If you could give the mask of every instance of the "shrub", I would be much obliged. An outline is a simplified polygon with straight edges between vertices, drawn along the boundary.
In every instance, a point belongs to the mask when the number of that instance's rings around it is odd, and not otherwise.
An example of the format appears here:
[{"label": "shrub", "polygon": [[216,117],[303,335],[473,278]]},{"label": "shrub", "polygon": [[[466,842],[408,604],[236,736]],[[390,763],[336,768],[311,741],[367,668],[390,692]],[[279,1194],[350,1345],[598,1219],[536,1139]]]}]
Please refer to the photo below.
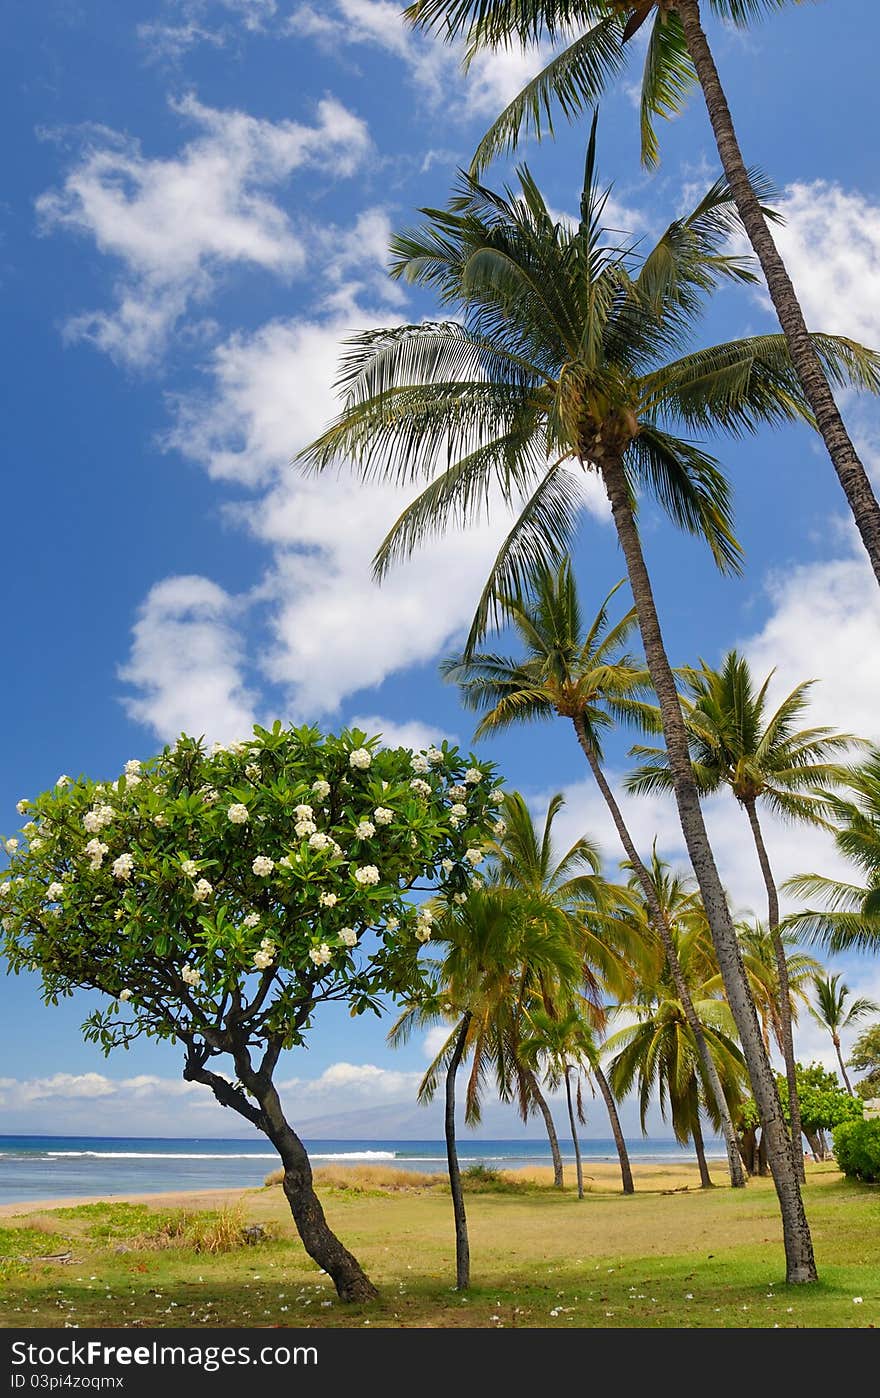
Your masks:
[{"label": "shrub", "polygon": [[847,1176],[871,1183],[880,1182],[880,1118],[865,1120],[844,1122],[833,1132],[834,1150],[840,1168]]}]

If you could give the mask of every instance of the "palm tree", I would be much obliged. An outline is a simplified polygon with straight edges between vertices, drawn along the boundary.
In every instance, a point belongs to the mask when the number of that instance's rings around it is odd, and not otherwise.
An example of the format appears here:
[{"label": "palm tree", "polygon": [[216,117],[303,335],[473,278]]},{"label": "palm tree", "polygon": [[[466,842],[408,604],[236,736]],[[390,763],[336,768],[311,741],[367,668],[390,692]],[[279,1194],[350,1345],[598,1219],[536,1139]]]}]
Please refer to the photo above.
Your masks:
[{"label": "palm tree", "polygon": [[[690,766],[687,737],[634,515],[638,488],[649,490],[679,526],[706,539],[720,567],[736,570],[741,554],[732,532],[728,486],[715,460],[670,429],[723,429],[734,434],[810,416],[781,336],[763,336],[667,359],[686,346],[704,300],[719,278],[751,276],[740,260],[722,251],[734,216],[727,186],[716,183],[690,216],[673,222],[654,250],[638,262],[633,249],[604,241],[601,217],[606,195],[595,182],[595,121],[588,150],[579,226],[557,224],[527,169],[520,171],[521,193],[495,194],[465,175],[448,210],[427,210],[428,225],[394,240],[394,274],[435,289],[461,319],[368,331],[350,340],[340,383],[345,399],[342,414],[299,458],[314,470],[349,461],[362,476],[408,483],[421,476],[430,482],[395,524],[374,561],[379,576],[431,534],[480,515],[495,486],[503,499],[523,506],[500,551],[480,601],[468,649],[482,636],[494,598],[515,591],[526,566],[542,555],[561,557],[576,529],[581,499],[578,476],[594,470],[603,482],[626,563],[651,680],[659,701],[682,829],[700,887],[766,1135],[783,1221],[787,1276],[792,1283],[817,1279],[812,1245],[777,1087],[764,1047]],[[849,341],[815,335],[813,344],[843,381],[877,381],[879,358]]]},{"label": "palm tree", "polygon": [[[692,767],[701,795],[728,788],[748,818],[767,895],[769,931],[777,963],[782,1048],[788,1085],[791,1130],[797,1167],[803,1176],[800,1115],[785,947],[780,932],[779,897],[758,812],[759,803],[785,819],[824,825],[822,798],[815,789],[838,779],[839,768],[829,760],[857,741],[852,735],[838,734],[828,727],[796,728],[808,704],[809,681],[798,684],[771,714],[767,715],[767,696],[773,670],[757,689],[747,660],[731,649],[718,671],[703,662],[700,669],[683,667],[684,704],[690,741]],[[661,749],[637,746],[631,751],[644,761],[626,785],[637,794],[673,786],[667,754]]]},{"label": "palm tree", "polygon": [[852,991],[845,983],[841,983],[840,973],[827,976],[817,975],[814,979],[816,998],[815,1006],[809,1006],[810,1013],[815,1021],[830,1033],[846,1088],[850,1096],[856,1096],[847,1074],[841,1050],[840,1034],[868,1015],[878,1012],[878,1005],[867,997],[858,997],[846,1008]]},{"label": "palm tree", "polygon": [[[778,965],[774,943],[766,924],[757,920],[750,922],[738,922],[737,927],[744,964],[755,1002],[766,1046],[769,1053],[773,1041],[783,1053],[784,1033],[780,1004]],[[814,977],[822,971],[821,963],[800,948],[794,935],[786,926],[779,933],[785,949],[789,995],[789,1011],[792,1023],[797,1025],[800,1004],[806,1004]]]},{"label": "palm tree", "polygon": [[[497,153],[515,148],[522,135],[551,132],[554,101],[570,121],[592,106],[626,63],[626,43],[654,13],[642,80],[641,111],[642,153],[645,164],[655,165],[658,155],[653,116],[671,116],[681,110],[688,92],[697,81],[701,87],[724,173],[751,246],[758,257],[802,392],[822,436],[876,576],[880,583],[880,506],[836,404],[831,386],[835,381],[808,330],[796,292],[770,229],[768,211],[762,206],[759,182],[745,164],[724,89],[702,24],[699,0],[413,0],[405,13],[414,26],[439,29],[448,40],[465,35],[469,57],[481,49],[524,44],[544,36],[568,45],[503,111],[481,143],[471,168],[478,174]],[[743,26],[760,14],[781,8],[787,0],[708,0],[718,19]],[[570,43],[572,29],[584,30]]]},{"label": "palm tree", "polygon": [[661,940],[722,1120],[732,1185],[743,1187],[745,1178],[735,1130],[728,1111],[721,1084],[693,1005],[649,870],[639,856],[623,814],[603,770],[602,736],[619,721],[659,730],[660,724],[654,708],[643,699],[649,683],[642,663],[623,649],[637,623],[634,606],[612,625],[608,605],[621,584],[610,591],[590,625],[586,625],[569,558],[565,558],[554,568],[540,563],[529,569],[525,588],[514,595],[502,594],[497,601],[501,619],[512,628],[521,648],[521,659],[494,654],[472,653],[442,666],[446,677],[458,683],[464,704],[471,709],[486,711],[474,735],[481,738],[518,724],[559,716],[570,720],[594,779],[609,810],[622,845],[648,905],[652,927]]},{"label": "palm tree", "polygon": [[[581,960],[580,998],[582,1011],[594,1028],[604,1027],[603,993],[627,994],[632,982],[631,956],[634,950],[622,921],[613,926],[611,934],[595,935],[590,914],[608,914],[625,896],[625,891],[607,882],[601,875],[601,855],[584,835],[558,859],[553,848],[553,823],[564,805],[564,796],[559,792],[550,799],[542,830],[538,830],[520,793],[508,793],[505,797],[497,842],[493,848],[492,883],[528,893],[534,910],[545,906],[552,919],[564,918]],[[562,1160],[551,1110],[528,1058],[516,1053],[513,1072],[516,1083],[519,1109],[524,1122],[535,1106],[543,1116],[550,1143],[555,1185],[563,1188]]]},{"label": "palm tree", "polygon": [[446,954],[428,966],[426,988],[406,1004],[387,1037],[393,1046],[404,1043],[415,1027],[442,1023],[452,1025],[446,1040],[426,1071],[419,1088],[419,1101],[432,1101],[443,1074],[445,1099],[444,1125],[456,1236],[456,1286],[465,1290],[470,1278],[469,1239],[455,1135],[456,1078],[463,1061],[471,1054],[472,1060],[465,1096],[466,1120],[471,1124],[480,1120],[482,1090],[489,1070],[494,1067],[500,1095],[509,1100],[516,1074],[520,1009],[524,999],[545,987],[554,994],[559,986],[575,984],[582,968],[565,919],[519,890],[494,886],[471,890],[464,904],[446,907],[435,920],[433,935]]},{"label": "palm tree", "polygon": [[[701,1110],[704,1106],[717,1130],[719,1121],[690,1028],[664,959],[659,963],[657,976],[642,983],[632,1004],[620,1008],[637,1016],[634,1024],[620,1030],[608,1040],[607,1049],[617,1051],[610,1065],[609,1077],[618,1097],[637,1089],[642,1129],[646,1132],[647,1110],[656,1097],[665,1121],[668,1108],[675,1137],[681,1144],[693,1140],[703,1187],[712,1187],[700,1122]],[[687,918],[682,916],[673,933],[679,959],[691,984],[691,993],[727,1095],[730,1110],[736,1114],[745,1091],[746,1075],[744,1060],[734,1038],[735,1031],[728,1004],[706,985],[708,972],[714,972],[700,917],[686,927]]]},{"label": "palm tree", "polygon": [[862,763],[840,770],[839,778],[849,789],[848,794],[833,792],[825,797],[826,814],[836,822],[834,840],[837,851],[860,870],[863,883],[849,883],[813,873],[798,875],[781,885],[785,891],[806,898],[823,898],[825,909],[809,909],[788,915],[785,924],[835,954],[851,950],[874,951],[880,949],[880,748],[872,748]]}]

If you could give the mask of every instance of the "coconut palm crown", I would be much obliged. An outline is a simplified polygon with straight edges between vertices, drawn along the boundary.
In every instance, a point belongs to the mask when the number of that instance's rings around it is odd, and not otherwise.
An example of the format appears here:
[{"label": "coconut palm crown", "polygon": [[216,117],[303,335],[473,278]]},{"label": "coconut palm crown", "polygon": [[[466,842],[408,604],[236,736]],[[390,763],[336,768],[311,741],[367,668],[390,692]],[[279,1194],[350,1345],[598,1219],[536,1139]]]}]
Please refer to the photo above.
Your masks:
[{"label": "coconut palm crown", "polygon": [[[373,561],[377,577],[428,537],[478,520],[493,502],[510,507],[516,516],[492,569],[474,618],[467,649],[484,634],[499,593],[519,591],[529,562],[564,555],[578,525],[586,473],[599,473],[607,489],[623,472],[632,504],[647,492],[682,529],[706,540],[720,569],[738,570],[741,554],[733,533],[729,487],[720,466],[691,436],[717,429],[735,435],[810,416],[781,335],[764,335],[692,350],[693,330],[710,292],[722,280],[754,281],[748,261],[726,250],[737,219],[728,186],[717,181],[687,218],[676,219],[646,255],[601,225],[608,192],[596,183],[594,118],[588,149],[579,223],[555,219],[526,166],[518,171],[520,187],[497,194],[463,173],[447,210],[423,209],[428,223],[393,240],[392,275],[433,290],[458,319],[375,329],[349,339],[338,382],[344,410],[299,459],[314,470],[349,461],[362,478],[425,486],[392,527]],[[880,357],[848,339],[817,334],[812,339],[827,371],[838,385],[880,389]]]}]

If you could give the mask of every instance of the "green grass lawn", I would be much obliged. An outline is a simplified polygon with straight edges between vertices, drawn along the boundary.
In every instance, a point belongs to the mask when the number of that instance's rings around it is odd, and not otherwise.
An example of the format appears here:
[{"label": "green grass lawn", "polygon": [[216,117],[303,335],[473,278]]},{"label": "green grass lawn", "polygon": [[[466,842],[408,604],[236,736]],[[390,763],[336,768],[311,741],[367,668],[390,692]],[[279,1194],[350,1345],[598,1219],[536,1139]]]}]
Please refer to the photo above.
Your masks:
[{"label": "green grass lawn", "polygon": [[[330,1223],[382,1290],[372,1306],[346,1306],[303,1251],[278,1186],[236,1193],[209,1211],[109,1202],[0,1218],[0,1323],[5,1327],[119,1326],[220,1328],[233,1326],[380,1327],[873,1327],[880,1322],[880,1187],[847,1183],[832,1166],[811,1166],[805,1195],[821,1276],[818,1286],[786,1288],[779,1220],[771,1181],[753,1179],[745,1191],[695,1189],[695,1170],[639,1168],[636,1195],[623,1198],[609,1174],[594,1181],[584,1201],[537,1183],[473,1193],[468,1197],[473,1285],[465,1297],[453,1291],[454,1257],[449,1193],[435,1180],[395,1188],[382,1183],[382,1172],[332,1173],[319,1184]],[[241,1240],[241,1225],[261,1224],[266,1235],[250,1245]]]}]

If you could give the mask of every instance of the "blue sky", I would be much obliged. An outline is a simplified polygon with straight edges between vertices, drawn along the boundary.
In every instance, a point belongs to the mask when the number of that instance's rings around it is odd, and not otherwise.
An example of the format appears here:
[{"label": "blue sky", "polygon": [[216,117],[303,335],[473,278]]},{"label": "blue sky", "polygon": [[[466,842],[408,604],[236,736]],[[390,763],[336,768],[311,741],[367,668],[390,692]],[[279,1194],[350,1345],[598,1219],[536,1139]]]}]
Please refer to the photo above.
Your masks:
[{"label": "blue sky", "polygon": [[[332,382],[340,341],[355,328],[435,313],[431,301],[386,279],[387,238],[424,204],[442,204],[488,122],[538,64],[534,54],[487,57],[463,78],[456,54],[406,31],[388,0],[133,0],[129,4],[12,1],[0,93],[7,154],[0,247],[5,339],[5,758],[0,776],[0,827],[15,831],[15,801],[52,783],[61,771],[107,777],[183,730],[231,739],[256,718],[351,722],[418,744],[447,733],[467,744],[473,724],[436,671],[461,636],[503,521],[433,544],[378,590],[369,579],[370,554],[403,501],[388,488],[364,490],[344,476],[306,483],[288,463],[333,411]],[[673,661],[716,660],[731,644],[743,647],[761,675],[777,666],[776,693],[815,676],[815,717],[875,739],[880,609],[828,461],[806,430],[790,429],[718,449],[735,485],[738,529],[749,562],[742,580],[722,580],[701,549],[647,510],[642,528]],[[714,26],[713,41],[747,158],[773,178],[787,222],[779,237],[812,325],[880,345],[880,169],[865,133],[877,127],[874,65],[880,22],[873,0],[792,8],[745,35]],[[32,982],[0,981],[0,1131],[228,1132],[234,1126],[211,1101],[178,1084],[179,1056],[168,1046],[141,1046],[108,1062],[79,1038],[82,1003],[44,1010]],[[663,163],[650,177],[639,171],[633,68],[601,108],[600,159],[619,225],[649,239],[714,180],[718,164],[700,100],[661,131]],[[295,1118],[383,1105],[385,1130],[427,1061],[422,1042],[392,1055],[383,1044],[386,1026],[327,1012],[309,1048],[282,1068]],[[539,810],[550,791],[567,791],[563,835],[591,832],[614,863],[617,847],[568,731],[550,726],[484,747]],[[718,858],[736,907],[761,909],[759,877],[740,811],[717,801],[708,811]],[[524,151],[553,208],[576,208],[585,131],[561,126],[556,141]],[[599,498],[587,508],[575,558],[585,598],[598,601],[624,569]],[[774,327],[758,290],[719,294],[702,331],[706,342]],[[779,876],[836,865],[825,837],[773,827],[771,851]],[[680,862],[683,845],[672,813],[659,801],[632,808],[642,848],[658,833],[664,854]],[[845,414],[876,480],[880,463],[880,418],[874,403],[849,398]],[[853,988],[880,998],[877,964],[855,957],[837,962]],[[830,1059],[816,1030],[802,1022],[799,1053]],[[626,741],[609,747],[611,770],[626,770]],[[587,1134],[606,1134],[597,1112]]]}]

